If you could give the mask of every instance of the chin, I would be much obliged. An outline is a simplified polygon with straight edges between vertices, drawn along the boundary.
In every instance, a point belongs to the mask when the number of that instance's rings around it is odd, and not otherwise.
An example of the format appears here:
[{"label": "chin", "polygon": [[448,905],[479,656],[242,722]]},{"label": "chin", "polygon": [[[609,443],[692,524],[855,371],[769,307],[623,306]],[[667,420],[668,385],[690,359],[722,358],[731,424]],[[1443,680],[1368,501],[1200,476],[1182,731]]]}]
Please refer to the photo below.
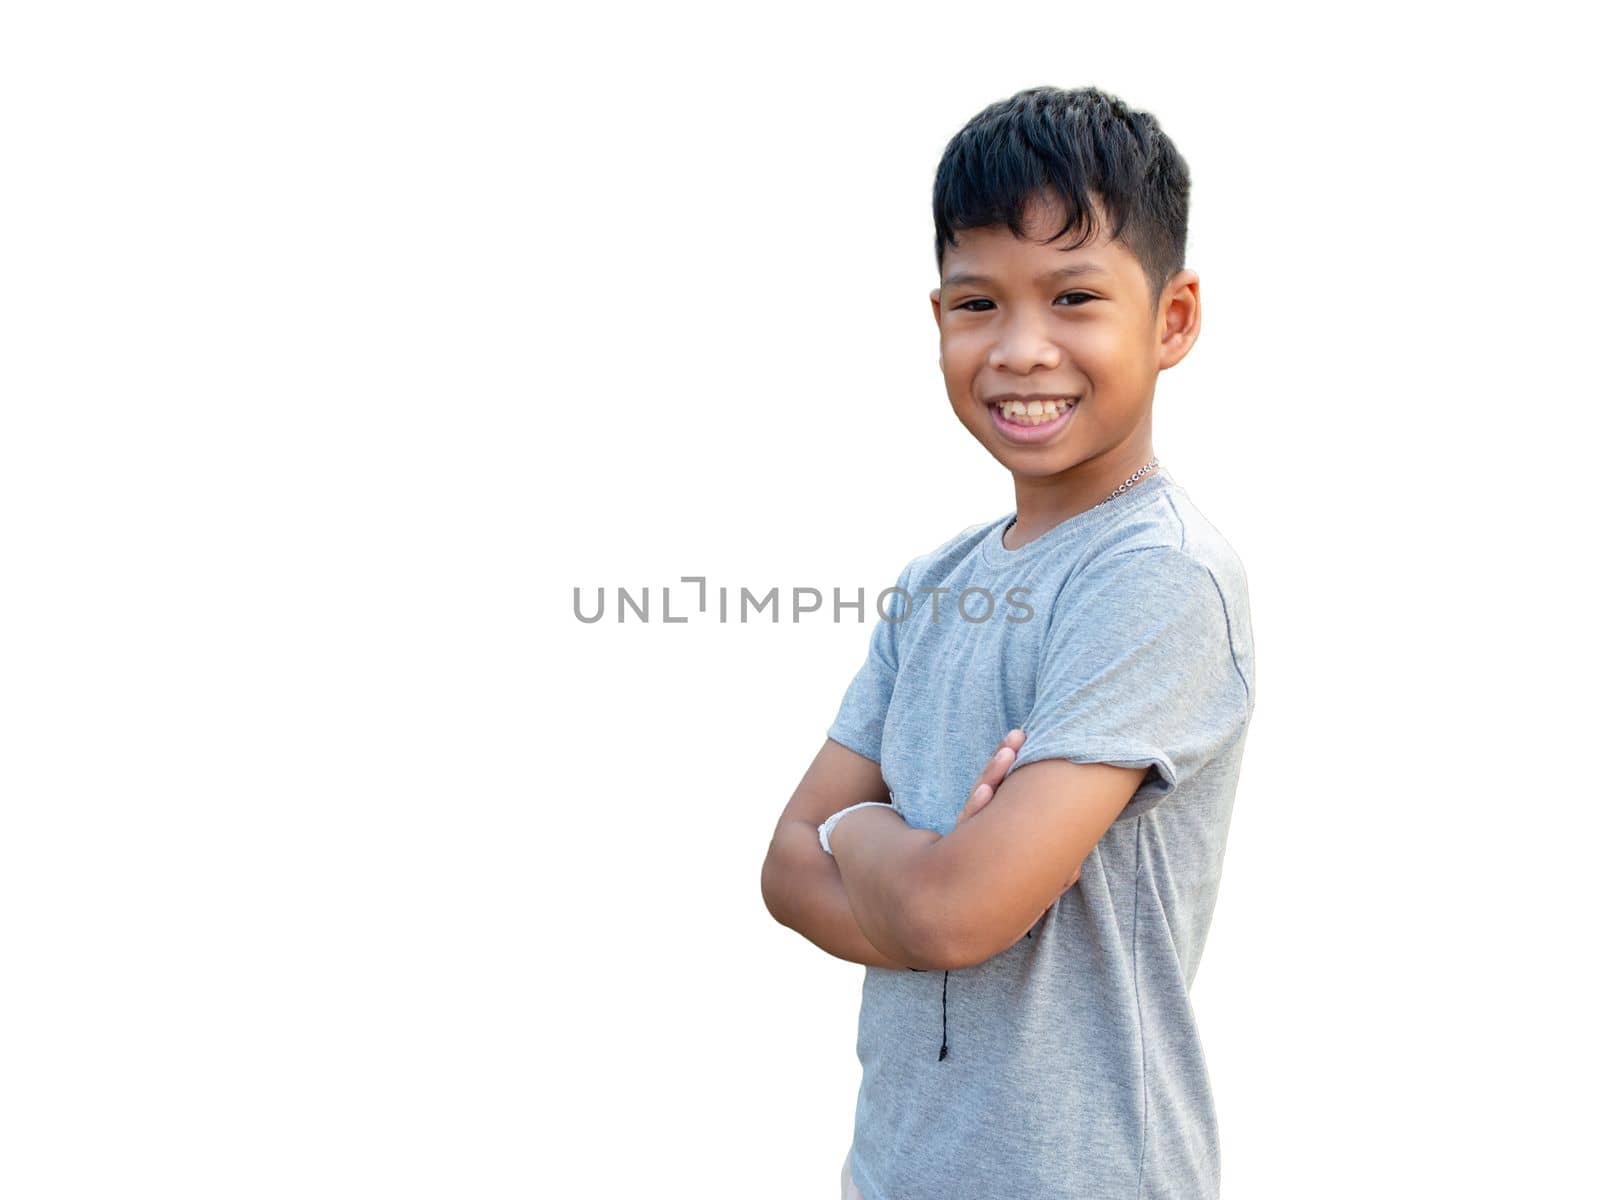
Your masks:
[{"label": "chin", "polygon": [[1078,465],[1081,461],[1079,457],[1064,455],[1042,456],[1025,456],[1007,455],[998,457],[1000,462],[1016,476],[1044,479],[1054,477]]}]

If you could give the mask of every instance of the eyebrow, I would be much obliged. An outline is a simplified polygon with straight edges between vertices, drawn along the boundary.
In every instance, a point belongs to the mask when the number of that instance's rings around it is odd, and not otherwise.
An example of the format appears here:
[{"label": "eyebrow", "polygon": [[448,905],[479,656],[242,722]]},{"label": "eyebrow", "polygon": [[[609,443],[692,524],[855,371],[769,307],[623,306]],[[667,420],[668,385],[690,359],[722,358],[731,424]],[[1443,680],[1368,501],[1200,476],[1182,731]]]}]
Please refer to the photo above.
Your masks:
[{"label": "eyebrow", "polygon": [[[1104,275],[1109,276],[1110,272],[1096,264],[1082,263],[1065,266],[1036,276],[1034,283],[1040,283],[1087,275]],[[953,287],[971,284],[992,284],[992,279],[981,274],[970,272],[959,272],[944,280],[941,287]]]}]

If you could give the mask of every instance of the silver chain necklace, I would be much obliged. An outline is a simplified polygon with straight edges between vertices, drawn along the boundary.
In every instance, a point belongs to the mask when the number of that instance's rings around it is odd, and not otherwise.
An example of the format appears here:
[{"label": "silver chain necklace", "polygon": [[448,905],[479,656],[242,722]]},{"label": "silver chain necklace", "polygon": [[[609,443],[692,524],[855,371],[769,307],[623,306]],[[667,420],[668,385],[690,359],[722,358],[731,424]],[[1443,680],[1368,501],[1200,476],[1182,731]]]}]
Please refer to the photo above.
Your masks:
[{"label": "silver chain necklace", "polygon": [[[1091,507],[1096,508],[1114,499],[1125,492],[1148,472],[1158,467],[1159,459],[1154,457],[1150,462],[1135,472],[1112,492],[1108,497]],[[1015,525],[1015,515],[1001,535]]]}]

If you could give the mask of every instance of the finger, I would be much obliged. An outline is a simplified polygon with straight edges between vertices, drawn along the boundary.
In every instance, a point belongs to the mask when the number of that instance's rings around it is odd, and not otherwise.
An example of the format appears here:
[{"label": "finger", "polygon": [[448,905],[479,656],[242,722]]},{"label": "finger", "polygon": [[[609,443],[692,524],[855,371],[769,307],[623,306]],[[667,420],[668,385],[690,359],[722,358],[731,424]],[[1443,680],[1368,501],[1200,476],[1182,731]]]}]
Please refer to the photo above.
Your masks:
[{"label": "finger", "polygon": [[[1011,729],[1002,739],[996,753],[997,757],[1002,750],[1010,750],[1010,759],[1014,761],[1016,754],[1020,749],[1026,737],[1025,732],[1020,729]],[[991,762],[995,761],[992,756]]]},{"label": "finger", "polygon": [[993,795],[993,790],[988,784],[981,784],[975,787],[958,818],[958,823],[970,817],[986,805]]},{"label": "finger", "polygon": [[989,784],[985,783],[975,788],[969,802],[969,815],[980,810],[993,798],[994,790]]},{"label": "finger", "polygon": [[1005,734],[997,745],[997,751],[1002,748],[1009,748],[1015,751],[1019,749],[1026,735],[1019,729],[1012,729]]},{"label": "finger", "polygon": [[1002,776],[1009,771],[1014,764],[1026,737],[1026,733],[1019,728],[1010,732],[1004,740],[1003,745],[1012,751]]},{"label": "finger", "polygon": [[[992,798],[1015,759],[1017,750],[1025,739],[1025,733],[1020,729],[1012,729],[1006,734],[997,750],[984,765],[972,793],[958,818],[958,823],[977,811]],[[978,792],[987,787],[987,792],[980,798]]]},{"label": "finger", "polygon": [[979,777],[979,782],[986,783],[997,789],[1016,757],[1016,749],[1010,745],[1002,744],[986,763]]}]

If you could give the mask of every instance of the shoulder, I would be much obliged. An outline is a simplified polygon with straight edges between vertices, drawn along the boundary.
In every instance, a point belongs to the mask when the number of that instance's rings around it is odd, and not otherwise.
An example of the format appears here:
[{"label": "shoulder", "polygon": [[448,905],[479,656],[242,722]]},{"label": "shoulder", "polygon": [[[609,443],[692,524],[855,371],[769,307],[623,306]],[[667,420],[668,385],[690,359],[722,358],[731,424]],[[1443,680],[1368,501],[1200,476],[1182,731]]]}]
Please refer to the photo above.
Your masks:
[{"label": "shoulder", "polygon": [[1057,594],[1052,617],[1081,636],[1096,625],[1106,631],[1174,622],[1208,627],[1223,620],[1228,600],[1208,565],[1183,547],[1167,543],[1146,543],[1103,550],[1085,561]]},{"label": "shoulder", "polygon": [[1220,602],[1229,607],[1247,607],[1247,583],[1243,563],[1231,545],[1197,507],[1183,487],[1169,483],[1156,503],[1144,505],[1104,532],[1079,568],[1085,580],[1112,575],[1131,582],[1146,578],[1151,584],[1216,591]]},{"label": "shoulder", "polygon": [[1254,692],[1254,650],[1246,575],[1238,554],[1183,490],[1174,484],[1158,502],[1142,507],[1105,534],[1059,594],[1056,616],[1078,631],[1100,626],[1108,636],[1142,633],[1170,646],[1215,646],[1230,659],[1248,695]]}]

